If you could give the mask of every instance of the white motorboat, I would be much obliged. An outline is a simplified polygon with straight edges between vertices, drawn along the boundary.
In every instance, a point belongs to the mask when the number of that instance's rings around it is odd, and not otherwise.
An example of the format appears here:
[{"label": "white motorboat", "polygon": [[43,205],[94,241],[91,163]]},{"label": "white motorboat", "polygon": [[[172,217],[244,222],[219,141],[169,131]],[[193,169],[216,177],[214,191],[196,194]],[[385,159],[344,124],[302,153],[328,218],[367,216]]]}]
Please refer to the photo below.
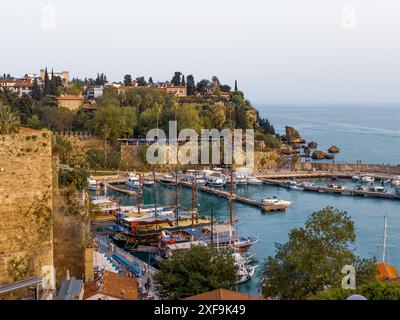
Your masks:
[{"label": "white motorboat", "polygon": [[361,179],[362,182],[365,183],[373,183],[375,181],[375,177],[371,175],[365,175],[367,176],[363,176]]},{"label": "white motorboat", "polygon": [[400,178],[398,179],[394,179],[391,181],[391,185],[395,187],[400,187]]},{"label": "white motorboat", "polygon": [[262,199],[262,203],[264,204],[273,205],[282,205],[289,206],[293,202],[280,199],[275,196],[271,197],[270,197]]},{"label": "white motorboat", "polygon": [[361,179],[360,176],[356,175],[353,175],[352,178],[353,181],[359,181]]},{"label": "white motorboat", "polygon": [[247,185],[248,184],[248,180],[246,176],[244,175],[239,175],[235,177],[235,179],[236,185],[241,186]]},{"label": "white motorboat", "polygon": [[154,180],[148,179],[144,179],[142,182],[143,186],[153,186],[154,184]]},{"label": "white motorboat", "polygon": [[207,178],[207,184],[209,187],[213,187],[220,188],[224,186],[225,184],[225,183],[224,179],[217,177],[211,176]]},{"label": "white motorboat", "polygon": [[235,263],[238,268],[237,273],[237,284],[243,283],[251,279],[255,273],[255,269],[257,268],[257,264],[256,266],[250,266],[246,263],[246,259],[244,259],[239,253],[235,253],[233,254],[235,261]]},{"label": "white motorboat", "polygon": [[251,185],[262,185],[263,181],[255,177],[249,177],[248,180],[248,184]]},{"label": "white motorboat", "polygon": [[125,184],[129,187],[131,187],[136,188],[140,186],[140,180],[139,176],[133,173],[128,173],[127,178],[128,176],[127,182]]},{"label": "white motorboat", "polygon": [[176,186],[176,180],[174,176],[175,175],[170,174],[166,174],[160,179],[160,183],[167,186]]},{"label": "white motorboat", "polygon": [[99,185],[98,185],[96,180],[92,179],[89,179],[88,177],[88,190],[92,191],[96,191],[100,188]]}]

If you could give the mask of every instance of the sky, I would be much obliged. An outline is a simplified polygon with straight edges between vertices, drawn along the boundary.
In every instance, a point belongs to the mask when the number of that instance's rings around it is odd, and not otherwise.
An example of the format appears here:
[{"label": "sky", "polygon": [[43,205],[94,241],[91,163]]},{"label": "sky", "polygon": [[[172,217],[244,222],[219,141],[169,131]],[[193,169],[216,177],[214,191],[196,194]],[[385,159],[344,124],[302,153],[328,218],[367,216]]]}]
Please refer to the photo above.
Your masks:
[{"label": "sky", "polygon": [[26,73],[39,73],[39,69],[45,66],[56,71],[69,70],[73,77],[95,77],[98,72],[104,72],[111,81],[121,81],[124,75],[151,77],[155,80],[170,80],[175,71],[194,75],[196,81],[217,75],[222,83],[234,86],[234,80],[252,103],[263,104],[400,103],[400,0],[394,0],[226,0],[154,0],[150,1],[124,0],[16,0],[2,3],[0,24],[2,39],[0,53],[0,73],[9,73],[15,76],[22,76]]}]

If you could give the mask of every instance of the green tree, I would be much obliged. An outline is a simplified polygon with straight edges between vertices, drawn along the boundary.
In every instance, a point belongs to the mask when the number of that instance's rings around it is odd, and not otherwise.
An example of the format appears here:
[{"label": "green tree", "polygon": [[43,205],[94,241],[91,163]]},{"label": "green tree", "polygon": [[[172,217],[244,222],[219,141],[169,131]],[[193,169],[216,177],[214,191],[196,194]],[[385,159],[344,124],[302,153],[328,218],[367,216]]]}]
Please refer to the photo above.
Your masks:
[{"label": "green tree", "polygon": [[19,116],[13,112],[10,106],[6,105],[0,105],[0,134],[5,135],[7,135],[13,133],[18,133],[20,128],[20,123]]},{"label": "green tree", "polygon": [[148,83],[151,85],[154,85],[154,82],[152,78],[153,77],[149,77]]},{"label": "green tree", "polygon": [[40,120],[38,116],[39,115],[34,114],[31,118],[29,118],[27,123],[28,127],[35,129],[40,129],[44,126],[43,125]]},{"label": "green tree", "polygon": [[130,74],[126,74],[124,77],[124,83],[126,86],[130,86],[132,82],[132,76]]},{"label": "green tree", "polygon": [[224,251],[219,251],[201,246],[195,246],[188,250],[178,251],[173,253],[172,257],[160,264],[160,270],[154,277],[158,293],[164,298],[173,300],[180,299],[220,288],[233,289],[236,282],[236,276],[237,270],[232,255]]},{"label": "green tree", "polygon": [[99,149],[95,148],[92,148],[86,151],[86,161],[88,165],[91,170],[95,170],[95,172],[100,168],[101,168],[104,163],[104,152]]},{"label": "green tree", "polygon": [[205,95],[208,91],[211,85],[209,80],[204,79],[197,83],[196,90],[196,91],[202,95]]},{"label": "green tree", "polygon": [[74,114],[71,110],[64,108],[60,107],[54,108],[47,107],[43,113],[42,118],[43,123],[50,129],[56,131],[66,131],[70,129],[73,121]]},{"label": "green tree", "polygon": [[83,190],[87,188],[87,186],[88,172],[84,169],[79,168],[81,169],[74,169],[70,171],[66,170],[60,170],[59,173],[59,185],[63,187],[69,187],[73,186],[77,189],[79,190]]},{"label": "green tree", "polygon": [[36,100],[34,101],[39,101],[42,97],[42,92],[40,86],[39,86],[36,78],[35,78],[32,84],[32,90],[30,94],[31,94],[32,99]]},{"label": "green tree", "polygon": [[238,91],[237,80],[235,80],[235,84],[234,89],[235,92]]},{"label": "green tree", "polygon": [[187,95],[192,96],[196,94],[196,88],[195,81],[193,75],[188,75],[186,79],[187,93]]},{"label": "green tree", "polygon": [[34,102],[30,95],[24,94],[21,97],[16,100],[15,105],[15,109],[17,110],[23,124],[26,124],[29,118],[33,115],[34,111]]},{"label": "green tree", "polygon": [[356,237],[354,223],[345,211],[340,211],[331,207],[327,207],[322,210],[313,213],[302,228],[292,230],[289,234],[289,241],[284,244],[276,244],[277,251],[275,257],[268,257],[261,269],[262,279],[259,287],[266,298],[294,299],[302,299],[314,295],[328,287],[340,287],[343,276],[341,272],[344,265],[352,265],[356,268],[356,272],[363,275],[358,281],[359,285],[372,280],[375,274],[374,267],[375,261],[362,259],[355,256],[349,245],[355,242]]},{"label": "green tree", "polygon": [[138,77],[137,76],[136,81],[138,86],[147,86],[147,83],[144,77],[142,76]]},{"label": "green tree", "polygon": [[185,76],[183,74],[182,76],[181,80],[182,78],[180,85],[182,86],[186,86]]},{"label": "green tree", "polygon": [[184,104],[179,107],[177,107],[176,112],[176,118],[178,127],[178,131],[180,131],[187,128],[192,129],[193,129],[198,132],[200,132],[202,125],[200,117],[195,105],[193,104]]},{"label": "green tree", "polygon": [[400,300],[400,283],[396,282],[386,282],[375,280],[360,286],[353,290],[348,290],[340,288],[330,288],[323,291],[313,296],[311,299],[316,300],[343,300],[347,299],[350,295],[357,294],[361,295],[370,300]]},{"label": "green tree", "polygon": [[147,132],[152,129],[157,128],[157,113],[155,109],[148,109],[143,112],[139,115],[137,126],[139,135],[142,137],[146,137]]},{"label": "green tree", "polygon": [[113,152],[108,153],[106,161],[106,167],[113,170],[114,173],[117,170],[119,170],[121,163],[121,159],[120,152],[115,150],[111,151]]},{"label": "green tree", "polygon": [[181,85],[181,81],[182,73],[178,71],[176,71],[172,79],[171,80],[171,84],[173,84],[175,86],[179,86]]}]

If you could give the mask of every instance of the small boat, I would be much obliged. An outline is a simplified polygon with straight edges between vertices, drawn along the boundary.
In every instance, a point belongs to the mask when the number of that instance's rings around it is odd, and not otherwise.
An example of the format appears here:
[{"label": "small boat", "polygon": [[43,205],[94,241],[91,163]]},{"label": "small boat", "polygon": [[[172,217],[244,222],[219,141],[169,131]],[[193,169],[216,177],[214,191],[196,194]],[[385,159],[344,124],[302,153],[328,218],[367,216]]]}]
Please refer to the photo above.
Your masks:
[{"label": "small boat", "polygon": [[97,191],[99,189],[99,185],[98,185],[96,180],[92,179],[89,179],[88,177],[88,190],[93,191]]},{"label": "small boat", "polygon": [[372,187],[368,190],[372,192],[384,193],[386,191],[384,187],[382,186],[375,186],[373,187]]},{"label": "small boat", "polygon": [[138,175],[134,173],[130,172],[128,172],[127,175],[127,182],[124,184],[129,187],[138,188],[140,185],[140,179]]},{"label": "small boat", "polygon": [[249,177],[248,180],[248,184],[251,185],[262,185],[263,181],[255,177]]},{"label": "small boat", "polygon": [[143,186],[153,186],[154,184],[154,180],[146,179],[145,178],[142,182]]},{"label": "small boat", "polygon": [[333,189],[341,190],[345,190],[346,188],[346,187],[340,184],[330,183],[326,184],[327,187]]},{"label": "small boat", "polygon": [[248,180],[246,176],[242,175],[238,175],[240,176],[236,176],[235,179],[236,185],[241,186],[247,185],[248,184]]},{"label": "small boat", "polygon": [[238,268],[237,273],[237,284],[240,284],[245,282],[251,279],[255,273],[255,268],[256,270],[257,266],[248,266],[245,260],[240,254],[236,253],[235,255],[234,253],[235,264]]},{"label": "small boat", "polygon": [[210,176],[212,177],[208,177],[207,181],[207,185],[210,187],[214,187],[219,188],[223,187],[225,184],[225,183],[224,179],[217,177]]},{"label": "small boat", "polygon": [[300,185],[296,183],[298,182],[292,181],[286,181],[285,183],[290,189],[300,191],[304,190],[304,188]]},{"label": "small boat", "polygon": [[368,188],[366,186],[360,185],[356,185],[354,189],[356,191],[368,191]]},{"label": "small boat", "polygon": [[361,178],[359,177],[361,176],[355,175],[352,176],[352,181],[360,181]]},{"label": "small boat", "polygon": [[164,175],[160,180],[160,183],[164,185],[171,186],[176,186],[176,181],[173,175],[169,174]]},{"label": "small boat", "polygon": [[304,182],[303,182],[299,184],[301,187],[312,187],[316,185],[312,182],[306,182],[308,181]]},{"label": "small boat", "polygon": [[264,204],[273,205],[283,205],[287,206],[291,205],[292,202],[280,199],[275,196],[271,197],[270,197],[262,199],[262,203]]},{"label": "small boat", "polygon": [[391,181],[391,185],[395,187],[400,187],[400,179],[395,179]]},{"label": "small boat", "polygon": [[373,183],[375,181],[375,177],[371,175],[365,175],[367,176],[363,176],[361,179],[362,182],[365,183]]}]

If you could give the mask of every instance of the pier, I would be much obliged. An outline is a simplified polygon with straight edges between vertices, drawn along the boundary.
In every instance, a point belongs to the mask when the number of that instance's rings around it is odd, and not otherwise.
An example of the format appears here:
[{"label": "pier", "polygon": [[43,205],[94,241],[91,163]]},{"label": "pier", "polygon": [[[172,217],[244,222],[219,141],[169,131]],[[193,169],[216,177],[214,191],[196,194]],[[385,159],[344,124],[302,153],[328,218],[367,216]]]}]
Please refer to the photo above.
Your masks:
[{"label": "pier", "polygon": [[[322,193],[326,193],[342,195],[347,196],[358,196],[376,198],[396,200],[400,200],[400,195],[382,192],[378,192],[358,190],[332,188],[324,186],[300,186],[305,191]],[[276,180],[268,179],[263,179],[264,183],[271,185],[286,188],[290,187],[284,182]]]},{"label": "pier", "polygon": [[128,180],[125,178],[113,178],[112,180],[110,179],[103,179],[98,182],[99,183],[103,185],[105,187],[112,190],[129,195],[130,196],[135,196],[136,192],[135,191],[124,188],[119,187],[113,184],[119,184],[124,183]]},{"label": "pier", "polygon": [[[260,208],[262,211],[267,212],[284,211],[289,207],[286,205],[274,205],[266,204],[261,201],[251,199],[233,194],[233,200],[242,203],[256,207]],[[230,192],[214,188],[203,186],[198,186],[197,189],[203,192],[224,198],[230,200]],[[185,187],[192,188],[192,183],[181,180],[177,183]]]}]

